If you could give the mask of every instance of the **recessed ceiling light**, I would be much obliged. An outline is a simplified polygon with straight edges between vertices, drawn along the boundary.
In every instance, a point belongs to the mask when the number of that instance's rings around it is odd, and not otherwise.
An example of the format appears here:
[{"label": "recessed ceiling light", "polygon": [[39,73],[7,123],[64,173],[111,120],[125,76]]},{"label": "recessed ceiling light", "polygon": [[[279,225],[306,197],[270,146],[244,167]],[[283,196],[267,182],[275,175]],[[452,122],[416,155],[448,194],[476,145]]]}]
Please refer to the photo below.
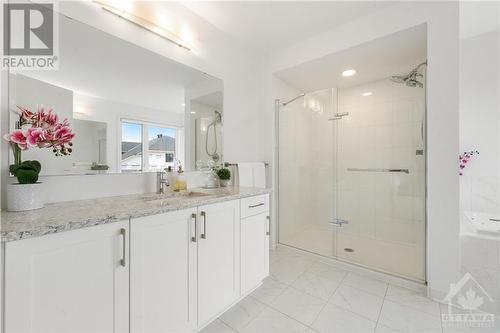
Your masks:
[{"label": "recessed ceiling light", "polygon": [[184,103],[182,103],[181,106],[184,107],[187,105]]},{"label": "recessed ceiling light", "polygon": [[356,74],[356,71],[353,69],[347,69],[342,72],[342,76],[347,77],[348,77],[352,76]]},{"label": "recessed ceiling light", "polygon": [[369,96],[370,96],[374,93],[370,92],[366,92],[362,93],[362,96],[366,97]]},{"label": "recessed ceiling light", "polygon": [[196,112],[194,111],[189,112],[192,114],[196,114]]}]

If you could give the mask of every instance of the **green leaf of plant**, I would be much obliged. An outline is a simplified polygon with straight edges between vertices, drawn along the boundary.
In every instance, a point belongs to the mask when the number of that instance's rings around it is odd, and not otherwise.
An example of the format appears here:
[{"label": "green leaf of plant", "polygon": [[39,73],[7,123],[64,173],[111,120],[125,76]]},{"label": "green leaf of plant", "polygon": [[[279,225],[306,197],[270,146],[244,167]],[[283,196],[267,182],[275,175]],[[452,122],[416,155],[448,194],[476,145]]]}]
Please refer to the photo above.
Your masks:
[{"label": "green leaf of plant", "polygon": [[41,164],[37,161],[24,161],[20,164],[16,164],[10,165],[9,169],[12,174],[17,177],[19,184],[32,184],[38,182],[39,174],[41,170]]}]

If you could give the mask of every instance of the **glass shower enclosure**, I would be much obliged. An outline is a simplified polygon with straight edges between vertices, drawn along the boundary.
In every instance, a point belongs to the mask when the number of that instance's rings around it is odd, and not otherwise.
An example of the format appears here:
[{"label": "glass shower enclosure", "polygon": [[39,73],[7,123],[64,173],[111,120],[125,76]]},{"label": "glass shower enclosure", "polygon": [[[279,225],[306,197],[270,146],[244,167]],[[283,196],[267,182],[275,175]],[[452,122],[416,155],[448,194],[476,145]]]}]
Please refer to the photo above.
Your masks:
[{"label": "glass shower enclosure", "polygon": [[419,73],[417,84],[409,78],[395,77],[346,88],[321,90],[301,95],[292,101],[281,101],[277,102],[278,148],[278,237],[279,243],[420,282],[425,282],[425,92],[423,76]]}]

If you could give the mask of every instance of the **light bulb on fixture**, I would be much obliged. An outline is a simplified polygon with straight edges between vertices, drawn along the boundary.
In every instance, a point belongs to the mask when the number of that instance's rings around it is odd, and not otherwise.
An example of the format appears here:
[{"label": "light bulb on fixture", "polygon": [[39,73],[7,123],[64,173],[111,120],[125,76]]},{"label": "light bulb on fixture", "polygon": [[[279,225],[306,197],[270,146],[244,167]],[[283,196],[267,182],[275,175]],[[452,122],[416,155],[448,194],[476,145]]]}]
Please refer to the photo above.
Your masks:
[{"label": "light bulb on fixture", "polygon": [[[191,50],[190,43],[183,38],[172,32],[167,29],[166,24],[162,27],[142,17],[137,16],[132,13],[133,9],[131,5],[125,6],[121,5],[121,0],[120,2],[105,0],[94,0],[93,2],[99,5],[103,9],[138,26],[155,34],[185,49],[189,51]],[[132,4],[131,0],[127,0],[123,2]],[[190,35],[183,32],[184,35]]]},{"label": "light bulb on fixture", "polygon": [[80,115],[85,115],[86,113],[86,111],[84,107],[82,106],[75,106],[74,109],[74,113]]},{"label": "light bulb on fixture", "polygon": [[342,72],[342,76],[347,77],[348,77],[352,76],[356,74],[356,70],[352,69],[347,69]]}]

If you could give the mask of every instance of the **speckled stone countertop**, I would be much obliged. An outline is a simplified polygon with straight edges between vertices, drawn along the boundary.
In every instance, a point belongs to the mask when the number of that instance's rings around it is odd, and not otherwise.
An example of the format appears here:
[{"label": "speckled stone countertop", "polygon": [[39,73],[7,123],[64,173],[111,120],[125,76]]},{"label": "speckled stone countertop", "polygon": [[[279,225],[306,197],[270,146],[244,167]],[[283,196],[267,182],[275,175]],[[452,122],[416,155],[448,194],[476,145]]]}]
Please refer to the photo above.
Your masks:
[{"label": "speckled stone countertop", "polygon": [[82,200],[48,204],[43,209],[21,212],[1,211],[1,242],[7,242],[77,229],[145,216],[152,215],[226,201],[270,193],[270,189],[248,188],[228,187],[215,189],[192,189],[183,193],[168,193],[163,196],[155,194],[142,194],[110,197],[86,200]]}]

